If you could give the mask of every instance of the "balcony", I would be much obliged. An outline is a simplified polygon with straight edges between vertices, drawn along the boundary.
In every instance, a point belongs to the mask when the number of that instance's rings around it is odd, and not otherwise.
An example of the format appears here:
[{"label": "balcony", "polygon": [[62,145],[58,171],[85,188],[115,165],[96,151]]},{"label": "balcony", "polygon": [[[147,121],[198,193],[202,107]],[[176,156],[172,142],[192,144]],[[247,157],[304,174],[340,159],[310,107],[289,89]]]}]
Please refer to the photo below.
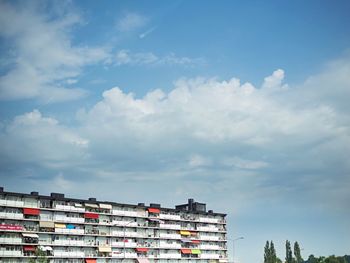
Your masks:
[{"label": "balcony", "polygon": [[199,220],[199,222],[208,223],[220,223],[220,219],[216,218],[210,218],[204,217],[200,217]]},{"label": "balcony", "polygon": [[172,243],[160,242],[159,247],[164,248],[168,248],[179,249],[181,248],[181,244],[179,243]]},{"label": "balcony", "polygon": [[112,214],[114,215],[127,216],[134,217],[138,217],[145,216],[145,213],[143,213],[136,211],[131,211],[117,210],[113,209],[115,210],[112,210]]},{"label": "balcony", "polygon": [[22,251],[20,250],[0,250],[0,257],[3,256],[11,256],[9,257],[13,256],[11,257],[18,256],[22,256]]},{"label": "balcony", "polygon": [[138,225],[138,223],[137,222],[123,221],[113,220],[112,223],[112,225],[119,226],[135,227],[139,226]]},{"label": "balcony", "polygon": [[124,237],[125,234],[125,237],[146,237],[146,234],[144,233],[134,232],[130,232],[126,231],[124,235],[124,232],[122,231],[112,231],[111,234],[112,236],[123,237]]},{"label": "balcony", "polygon": [[127,248],[133,248],[137,247],[137,243],[135,242],[113,242],[112,241],[111,246],[124,248],[124,246]]},{"label": "balcony", "polygon": [[211,241],[219,241],[220,239],[220,237],[218,236],[200,235],[200,240]]},{"label": "balcony", "polygon": [[21,213],[4,212],[3,212],[0,212],[0,218],[9,219],[23,219],[23,214]]},{"label": "balcony", "polygon": [[159,256],[160,259],[177,259],[181,258],[181,254],[179,253],[160,253]]},{"label": "balcony", "polygon": [[176,224],[161,224],[160,223],[159,228],[165,229],[169,229],[180,230],[181,228],[181,226]]},{"label": "balcony", "polygon": [[54,221],[62,222],[75,223],[83,223],[85,222],[85,218],[79,217],[69,217],[61,215],[57,215],[54,217]]},{"label": "balcony", "polygon": [[84,241],[82,240],[55,240],[54,243],[56,245],[65,245],[70,246],[68,245],[82,246],[84,245]]},{"label": "balcony", "polygon": [[201,259],[219,259],[220,257],[220,255],[216,254],[210,254],[202,253],[200,256]]},{"label": "balcony", "polygon": [[164,233],[160,233],[159,236],[161,238],[177,239],[179,239],[181,238],[181,235],[179,234],[172,234]]},{"label": "balcony", "polygon": [[164,219],[177,220],[181,220],[181,219],[180,215],[165,214],[161,214],[160,213],[159,218]]},{"label": "balcony", "polygon": [[84,229],[75,229],[59,228],[55,228],[55,233],[70,234],[76,234],[81,235],[79,234],[84,234]]},{"label": "balcony", "polygon": [[7,206],[18,207],[22,207],[24,206],[24,202],[23,201],[7,200],[1,199],[0,201],[0,205]]},{"label": "balcony", "polygon": [[20,237],[8,237],[4,236],[6,237],[0,237],[0,243],[4,243],[8,244],[6,243],[13,244],[17,244],[22,243],[22,238]]},{"label": "balcony", "polygon": [[55,251],[54,249],[53,253],[54,257],[85,257],[85,253],[81,251]]},{"label": "balcony", "polygon": [[218,246],[220,245],[212,244],[202,244],[198,247],[201,249],[222,249],[222,247]]},{"label": "balcony", "polygon": [[58,210],[70,211],[71,212],[85,212],[85,208],[81,207],[72,206],[70,205],[66,205],[56,204],[54,208]]},{"label": "balcony", "polygon": [[198,229],[197,230],[201,231],[212,232],[217,232],[221,230],[217,227],[215,226],[200,226],[196,228]]}]

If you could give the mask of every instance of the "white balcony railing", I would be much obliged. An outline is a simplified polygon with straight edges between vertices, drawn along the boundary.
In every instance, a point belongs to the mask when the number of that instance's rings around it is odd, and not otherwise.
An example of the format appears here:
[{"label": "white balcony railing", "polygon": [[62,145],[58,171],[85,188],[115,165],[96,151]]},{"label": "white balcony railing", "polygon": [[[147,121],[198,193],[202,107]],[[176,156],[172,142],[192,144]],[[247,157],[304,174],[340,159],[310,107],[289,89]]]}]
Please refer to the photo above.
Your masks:
[{"label": "white balcony railing", "polygon": [[220,257],[220,255],[216,254],[210,254],[202,253],[200,256],[200,258],[205,259],[219,259]]},{"label": "white balcony railing", "polygon": [[176,220],[180,220],[181,219],[180,215],[163,214],[162,214],[161,215],[160,213],[159,218],[164,219]]},{"label": "white balcony railing", "polygon": [[181,228],[181,226],[176,224],[160,224],[159,227],[165,229],[169,229],[180,230]]},{"label": "white balcony railing", "polygon": [[179,243],[172,243],[160,242],[159,246],[162,248],[170,248],[179,249],[181,248],[181,244]]},{"label": "white balcony railing", "polygon": [[0,213],[0,218],[9,219],[23,219],[23,214],[17,213],[1,212]]},{"label": "white balcony railing", "polygon": [[161,238],[177,239],[179,239],[181,238],[181,235],[179,234],[172,234],[164,233],[160,233],[159,236]]},{"label": "white balcony railing", "polygon": [[200,222],[207,223],[218,223],[221,221],[217,218],[213,218],[201,217],[199,219]]}]

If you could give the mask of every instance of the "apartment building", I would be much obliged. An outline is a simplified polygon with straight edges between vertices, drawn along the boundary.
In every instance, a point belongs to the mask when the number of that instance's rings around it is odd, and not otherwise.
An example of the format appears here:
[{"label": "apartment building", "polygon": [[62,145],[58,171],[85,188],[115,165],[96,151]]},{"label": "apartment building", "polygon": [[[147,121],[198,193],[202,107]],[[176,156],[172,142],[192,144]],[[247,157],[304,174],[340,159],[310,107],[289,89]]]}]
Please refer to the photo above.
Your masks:
[{"label": "apartment building", "polygon": [[91,263],[98,262],[109,263],[116,262],[130,263],[134,262],[145,263],[153,262],[158,263],[171,263],[196,262],[201,263],[228,262],[226,223],[225,214],[213,212],[212,210],[206,211],[206,204],[196,202],[190,198],[186,204],[178,205],[173,208],[164,208],[159,204],[146,205],[142,203],[135,205],[103,201],[97,201],[94,197],[86,200],[67,198],[62,193],[53,193],[49,196],[40,195],[37,191],[30,194],[7,192],[0,186],[0,263],[27,262],[36,257],[39,250],[50,262],[61,263],[66,262],[75,263],[82,262]]}]

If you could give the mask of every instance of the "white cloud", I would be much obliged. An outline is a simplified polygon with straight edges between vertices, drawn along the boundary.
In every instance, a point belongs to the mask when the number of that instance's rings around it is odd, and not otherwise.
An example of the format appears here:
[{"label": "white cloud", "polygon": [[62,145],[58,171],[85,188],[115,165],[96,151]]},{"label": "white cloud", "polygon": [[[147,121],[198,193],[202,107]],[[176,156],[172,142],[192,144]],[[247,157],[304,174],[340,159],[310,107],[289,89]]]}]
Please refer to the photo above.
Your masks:
[{"label": "white cloud", "polygon": [[117,29],[120,31],[125,32],[135,30],[140,28],[146,25],[148,21],[148,19],[140,14],[128,12],[129,13],[124,14],[117,22]]},{"label": "white cloud", "polygon": [[118,51],[115,57],[115,62],[117,66],[126,65],[156,65],[160,66],[169,65],[180,65],[185,66],[204,65],[204,58],[197,58],[179,57],[172,53],[165,56],[160,57],[151,52],[140,52],[132,53],[131,51],[123,49]]},{"label": "white cloud", "polygon": [[46,102],[53,102],[76,99],[86,95],[84,90],[76,88],[68,88],[63,85],[65,81],[79,76],[82,67],[89,64],[100,62],[108,58],[108,52],[103,48],[92,48],[81,46],[74,46],[71,42],[69,29],[81,22],[81,18],[78,14],[62,10],[63,14],[54,19],[47,14],[38,11],[39,6],[27,4],[20,6],[16,6],[10,3],[0,2],[0,35],[11,44],[11,51],[6,54],[9,65],[8,69],[5,74],[0,77],[0,99],[7,100],[38,98]]},{"label": "white cloud", "polygon": [[76,163],[87,157],[87,149],[89,144],[88,140],[83,138],[71,129],[59,124],[56,119],[48,117],[43,117],[39,110],[34,111],[18,116],[9,124],[8,124],[0,135],[0,140],[2,147],[2,152],[6,152],[8,158],[15,162],[23,163],[21,162],[35,163],[47,167],[56,168],[61,166],[66,167]]},{"label": "white cloud", "polygon": [[[292,195],[295,202],[312,203],[313,208],[327,200],[327,205],[335,204],[332,209],[344,207],[349,199],[345,191],[325,193],[328,186],[335,188],[350,184],[348,176],[350,168],[346,159],[349,153],[350,133],[349,122],[344,121],[348,113],[335,107],[335,100],[329,101],[318,93],[312,100],[311,93],[306,92],[310,87],[308,83],[299,87],[284,88],[282,69],[276,71],[266,78],[261,88],[248,83],[242,83],[236,78],[225,80],[197,78],[193,79],[179,79],[171,91],[153,90],[139,98],[116,87],[105,91],[101,100],[91,107],[80,111],[78,115],[79,123],[73,127],[59,123],[53,118],[43,116],[37,111],[19,116],[9,124],[3,124],[1,136],[1,165],[7,167],[7,160],[16,160],[17,164],[37,164],[57,173],[61,171],[65,174],[70,170],[70,180],[79,180],[86,177],[85,189],[93,189],[96,184],[112,190],[113,185],[119,185],[127,196],[134,199],[153,194],[151,190],[137,191],[131,196],[123,189],[138,189],[137,184],[141,182],[153,189],[154,184],[174,191],[178,199],[182,198],[184,193],[190,193],[197,197],[205,196],[212,202],[232,199],[239,200],[232,209],[249,210],[248,205],[263,201],[270,202],[282,202]],[[71,190],[80,194],[79,183]],[[312,77],[315,81],[328,73]]]},{"label": "white cloud", "polygon": [[267,163],[263,161],[255,161],[243,159],[239,157],[231,157],[233,158],[228,158],[224,160],[223,159],[223,164],[225,165],[234,167],[242,169],[257,169],[264,168],[268,166],[268,163]]},{"label": "white cloud", "polygon": [[272,75],[265,78],[262,87],[264,89],[272,90],[281,89],[286,89],[288,86],[286,84],[282,85],[282,83],[284,79],[284,71],[281,69],[277,69],[279,70],[274,71]]},{"label": "white cloud", "polygon": [[139,38],[142,39],[146,37],[152,33],[156,28],[157,27],[153,27],[149,29],[139,35]]},{"label": "white cloud", "polygon": [[195,167],[208,166],[212,164],[211,160],[203,156],[196,154],[194,154],[190,156],[189,161],[189,166],[191,167]]}]

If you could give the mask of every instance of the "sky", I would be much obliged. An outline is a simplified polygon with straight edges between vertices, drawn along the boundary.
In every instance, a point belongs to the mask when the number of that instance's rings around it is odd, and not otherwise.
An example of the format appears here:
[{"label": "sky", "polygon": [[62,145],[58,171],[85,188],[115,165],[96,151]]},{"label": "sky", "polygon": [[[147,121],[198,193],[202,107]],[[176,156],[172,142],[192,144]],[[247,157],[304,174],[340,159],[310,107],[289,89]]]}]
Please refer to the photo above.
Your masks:
[{"label": "sky", "polygon": [[[350,150],[350,1],[276,1],[46,1],[6,1],[0,0],[0,184],[6,191],[23,192],[39,191],[42,195],[60,191],[69,197],[82,198],[94,197],[98,199],[135,204],[139,202],[160,203],[164,207],[173,207],[193,198],[216,212],[228,213],[228,238],[245,237],[235,243],[235,262],[246,263],[263,262],[263,250],[266,240],[273,240],[280,258],[285,259],[285,240],[299,241],[303,257],[350,254],[350,165],[349,160]],[[232,261],[232,241],[229,241],[229,254]]]}]

